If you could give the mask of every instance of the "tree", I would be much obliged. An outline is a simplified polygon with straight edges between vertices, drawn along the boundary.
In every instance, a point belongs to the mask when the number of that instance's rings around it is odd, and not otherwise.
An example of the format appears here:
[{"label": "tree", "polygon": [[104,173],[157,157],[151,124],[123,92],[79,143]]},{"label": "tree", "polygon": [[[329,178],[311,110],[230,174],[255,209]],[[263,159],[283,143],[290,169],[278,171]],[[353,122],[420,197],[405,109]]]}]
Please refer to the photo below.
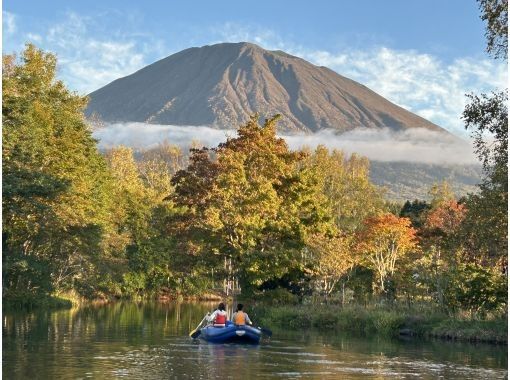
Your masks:
[{"label": "tree", "polygon": [[327,201],[328,207],[334,218],[335,224],[343,232],[352,232],[359,228],[367,217],[375,214],[384,207],[384,201],[382,195],[382,189],[371,183],[369,177],[369,163],[367,159],[354,154],[347,158],[342,151],[337,150],[329,151],[325,146],[318,146],[315,151],[306,158],[303,163],[304,169],[314,173],[310,174],[317,180],[321,192]]},{"label": "tree", "polygon": [[151,210],[151,204],[145,187],[139,173],[131,148],[121,146],[111,149],[105,152],[105,158],[112,176],[115,184],[111,194],[115,202],[111,210],[117,233],[110,236],[109,243],[114,251],[124,254],[127,247],[135,243],[137,239],[142,237],[147,232],[147,223]]},{"label": "tree", "polygon": [[3,56],[3,130],[2,165],[3,181],[3,251],[4,295],[8,297],[13,294],[46,295],[53,291],[70,288],[75,280],[86,277],[91,265],[91,260],[102,252],[102,233],[108,226],[108,176],[105,163],[96,148],[96,142],[85,122],[82,111],[86,104],[86,99],[67,90],[63,83],[55,79],[56,59],[54,55],[44,52],[29,43],[18,60],[15,56]]},{"label": "tree", "polygon": [[307,244],[312,253],[312,258],[311,265],[309,270],[318,281],[319,287],[326,298],[331,294],[337,284],[345,274],[355,266],[357,262],[357,257],[352,254],[353,239],[353,235],[342,235],[330,236],[323,234],[314,234],[309,237]]},{"label": "tree", "polygon": [[259,126],[256,114],[244,125],[239,128],[236,137],[230,138],[212,151],[204,149],[193,151],[188,169],[177,172],[172,181],[175,186],[174,200],[177,205],[187,207],[187,212],[182,225],[185,231],[182,236],[187,236],[197,253],[210,257],[216,254],[218,267],[226,260],[231,261],[235,272],[241,282],[244,291],[249,291],[269,280],[281,277],[299,263],[300,251],[303,247],[306,234],[315,229],[328,218],[316,202],[314,182],[310,177],[296,169],[298,164],[304,157],[302,153],[290,151],[283,139],[275,137],[277,117],[266,120],[263,126]]},{"label": "tree", "polygon": [[434,235],[444,239],[451,237],[457,233],[465,217],[467,210],[465,205],[461,204],[454,200],[446,200],[438,204],[427,213],[425,222],[424,229],[428,231],[428,236]]},{"label": "tree", "polygon": [[416,234],[416,230],[411,227],[411,221],[407,218],[400,218],[392,214],[388,214],[367,218],[361,231],[358,236],[358,249],[367,265],[376,272],[378,282],[376,286],[382,293],[386,292],[386,280],[395,273],[397,260],[400,260],[417,247]]},{"label": "tree", "polygon": [[[173,218],[178,212],[169,198],[173,190],[170,180],[170,172],[166,155],[158,150],[158,154],[144,155],[137,163],[134,153],[131,148],[120,146],[109,150],[104,154],[115,182],[115,188],[111,190],[116,203],[112,208],[116,229],[115,233],[109,235],[109,242],[126,262],[127,268],[116,266],[117,272],[112,271],[111,275],[121,286],[123,293],[130,295],[141,295],[164,288],[177,287],[177,282],[174,276],[178,274],[179,262],[175,256],[175,238],[166,228],[169,219]],[[189,266],[186,273],[179,278],[189,277]]]},{"label": "tree", "polygon": [[[483,164],[485,177],[480,186],[480,192],[467,198],[466,204],[469,210],[464,225],[465,238],[474,259],[492,265],[497,262],[505,273],[507,267],[508,233],[508,128],[507,90],[501,92],[496,91],[489,95],[485,94],[477,95],[473,94],[467,95],[471,102],[464,108],[463,117],[466,128],[471,131],[474,139],[475,150]],[[479,0],[483,20],[487,22],[487,51],[496,58],[507,59],[508,41],[507,31],[508,17],[508,1],[494,0]]]},{"label": "tree", "polygon": [[164,165],[170,176],[172,176],[178,171],[186,167],[186,162],[187,160],[179,146],[173,145],[166,141],[163,142],[154,147],[142,151],[140,162],[142,166],[139,168],[143,171],[143,163],[158,162],[162,165]]},{"label": "tree", "polygon": [[487,39],[487,46],[486,51],[491,54],[496,58],[507,58],[508,48],[508,2],[505,0],[478,0],[480,10],[482,11],[481,19],[487,22],[486,31],[485,35]]},{"label": "tree", "polygon": [[406,217],[410,219],[412,223],[412,226],[418,230],[420,230],[424,224],[424,220],[426,212],[431,208],[430,204],[425,201],[421,201],[416,198],[413,202],[407,201],[401,209],[399,215],[401,217]]},{"label": "tree", "polygon": [[465,218],[467,211],[466,206],[456,201],[449,192],[445,192],[434,197],[432,202],[433,206],[427,213],[421,236],[425,252],[424,263],[428,260],[428,265],[430,284],[435,291],[439,305],[445,307],[444,298],[446,289],[448,288],[451,277],[449,274],[457,268],[462,256],[462,243],[460,235],[461,226]]}]

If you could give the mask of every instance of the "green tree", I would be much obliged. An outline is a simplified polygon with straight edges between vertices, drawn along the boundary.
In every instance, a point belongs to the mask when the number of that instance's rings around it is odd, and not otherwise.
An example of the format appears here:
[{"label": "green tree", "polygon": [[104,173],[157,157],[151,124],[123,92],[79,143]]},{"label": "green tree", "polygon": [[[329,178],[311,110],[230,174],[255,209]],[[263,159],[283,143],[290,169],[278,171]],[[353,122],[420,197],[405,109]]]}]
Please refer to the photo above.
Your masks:
[{"label": "green tree", "polygon": [[311,171],[318,184],[320,191],[325,198],[329,209],[333,216],[336,226],[342,231],[351,233],[360,227],[366,218],[375,214],[384,208],[383,190],[370,182],[369,175],[369,161],[364,157],[354,154],[347,158],[342,151],[336,150],[330,152],[325,146],[318,146],[315,151],[306,158],[303,164],[304,168]]},{"label": "green tree", "polygon": [[486,51],[491,54],[496,58],[507,58],[508,48],[508,1],[504,0],[478,0],[480,10],[482,11],[481,19],[487,22],[485,35],[487,39],[487,46]]},{"label": "green tree", "polygon": [[96,143],[84,120],[82,112],[86,104],[86,99],[67,90],[63,83],[55,79],[56,59],[54,55],[44,52],[29,43],[18,61],[15,56],[3,56],[3,130],[2,165],[3,181],[3,277],[4,297],[19,294],[31,295],[46,294],[71,287],[74,282],[87,276],[94,260],[102,251],[102,233],[108,225],[107,207],[109,200],[107,189],[109,179],[104,161],[96,149]]},{"label": "green tree", "polygon": [[[470,250],[476,252],[477,257],[487,251],[486,259],[500,261],[502,265],[506,265],[508,230],[508,156],[507,152],[508,146],[508,112],[506,104],[506,93],[499,93],[489,97],[485,95],[471,97],[472,103],[467,106],[464,112],[464,119],[466,123],[466,128],[473,129],[473,134],[475,138],[475,147],[484,167],[485,177],[480,186],[480,192],[467,198],[467,204],[469,211],[465,225],[465,229],[467,242],[471,245]],[[494,140],[490,143],[486,142],[488,137]]]},{"label": "green tree", "polygon": [[420,200],[416,199],[413,202],[407,201],[403,206],[399,214],[400,217],[406,217],[410,219],[413,227],[419,231],[423,226],[426,212],[431,208],[430,204],[425,201]]},{"label": "green tree", "polygon": [[[464,109],[463,118],[467,130],[471,131],[474,141],[475,150],[483,165],[485,177],[480,186],[479,194],[469,196],[466,201],[469,211],[464,224],[466,246],[471,253],[472,260],[483,261],[490,266],[498,262],[504,272],[507,266],[508,234],[508,124],[507,91],[492,92],[492,94],[468,95],[470,102]],[[508,2],[499,0],[478,0],[482,14],[481,18],[486,21],[487,51],[496,58],[507,59],[508,41],[507,29],[508,23]]]},{"label": "green tree", "polygon": [[230,138],[211,152],[207,149],[195,150],[190,159],[190,166],[184,171],[178,172],[173,180],[175,187],[175,202],[179,205],[188,207],[185,236],[192,237],[195,250],[210,257],[217,256],[217,266],[226,259],[231,261],[245,291],[249,291],[271,279],[281,277],[299,263],[300,251],[303,247],[306,234],[316,229],[329,218],[316,202],[314,182],[307,174],[296,169],[296,165],[304,158],[302,153],[290,151],[284,140],[276,137],[276,117],[265,121],[264,126],[259,126],[256,114],[249,122],[238,129],[237,137]]}]

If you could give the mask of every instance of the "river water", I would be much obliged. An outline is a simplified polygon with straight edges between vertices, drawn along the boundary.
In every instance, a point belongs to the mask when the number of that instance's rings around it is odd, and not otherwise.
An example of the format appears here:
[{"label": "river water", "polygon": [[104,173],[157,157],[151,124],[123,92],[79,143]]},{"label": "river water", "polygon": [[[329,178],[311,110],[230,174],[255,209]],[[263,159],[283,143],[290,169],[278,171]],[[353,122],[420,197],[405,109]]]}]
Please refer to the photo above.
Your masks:
[{"label": "river water", "polygon": [[207,311],[213,308],[213,304],[197,303],[117,303],[111,305],[19,314],[7,313],[3,316],[3,379],[270,379],[421,379],[507,379],[507,346],[415,340],[398,340],[352,337],[339,332],[321,333],[312,330],[289,331],[273,329],[273,338],[262,340],[259,346],[209,344],[203,341],[192,341],[188,336]]}]

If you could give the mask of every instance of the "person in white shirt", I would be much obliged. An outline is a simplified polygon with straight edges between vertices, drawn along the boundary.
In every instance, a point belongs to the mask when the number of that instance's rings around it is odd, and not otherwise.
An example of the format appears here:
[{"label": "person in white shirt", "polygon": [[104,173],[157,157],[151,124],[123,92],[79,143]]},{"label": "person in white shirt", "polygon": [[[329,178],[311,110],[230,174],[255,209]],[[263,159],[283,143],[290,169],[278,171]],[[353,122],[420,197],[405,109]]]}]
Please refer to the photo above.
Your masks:
[{"label": "person in white shirt", "polygon": [[224,303],[220,303],[217,308],[213,313],[208,315],[207,320],[215,327],[225,327],[225,325],[228,319],[227,313],[226,312]]}]

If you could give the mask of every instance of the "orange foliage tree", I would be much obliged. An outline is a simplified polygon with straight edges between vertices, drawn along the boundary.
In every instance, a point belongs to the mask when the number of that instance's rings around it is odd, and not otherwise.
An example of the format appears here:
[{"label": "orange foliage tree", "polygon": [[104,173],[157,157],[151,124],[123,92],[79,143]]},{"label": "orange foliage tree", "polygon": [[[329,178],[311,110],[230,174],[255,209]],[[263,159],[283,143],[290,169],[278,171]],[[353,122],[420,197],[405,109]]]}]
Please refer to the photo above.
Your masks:
[{"label": "orange foliage tree", "polygon": [[358,235],[358,250],[361,255],[361,259],[376,273],[378,289],[382,292],[386,292],[385,282],[388,277],[394,274],[397,260],[403,258],[417,246],[416,231],[411,225],[411,221],[407,218],[401,218],[389,213],[377,216],[368,218],[364,221],[364,226]]},{"label": "orange foliage tree", "polygon": [[425,229],[430,232],[434,232],[439,235],[448,236],[456,233],[465,217],[467,211],[466,207],[455,200],[452,199],[444,201],[439,204],[428,213],[425,222]]}]

